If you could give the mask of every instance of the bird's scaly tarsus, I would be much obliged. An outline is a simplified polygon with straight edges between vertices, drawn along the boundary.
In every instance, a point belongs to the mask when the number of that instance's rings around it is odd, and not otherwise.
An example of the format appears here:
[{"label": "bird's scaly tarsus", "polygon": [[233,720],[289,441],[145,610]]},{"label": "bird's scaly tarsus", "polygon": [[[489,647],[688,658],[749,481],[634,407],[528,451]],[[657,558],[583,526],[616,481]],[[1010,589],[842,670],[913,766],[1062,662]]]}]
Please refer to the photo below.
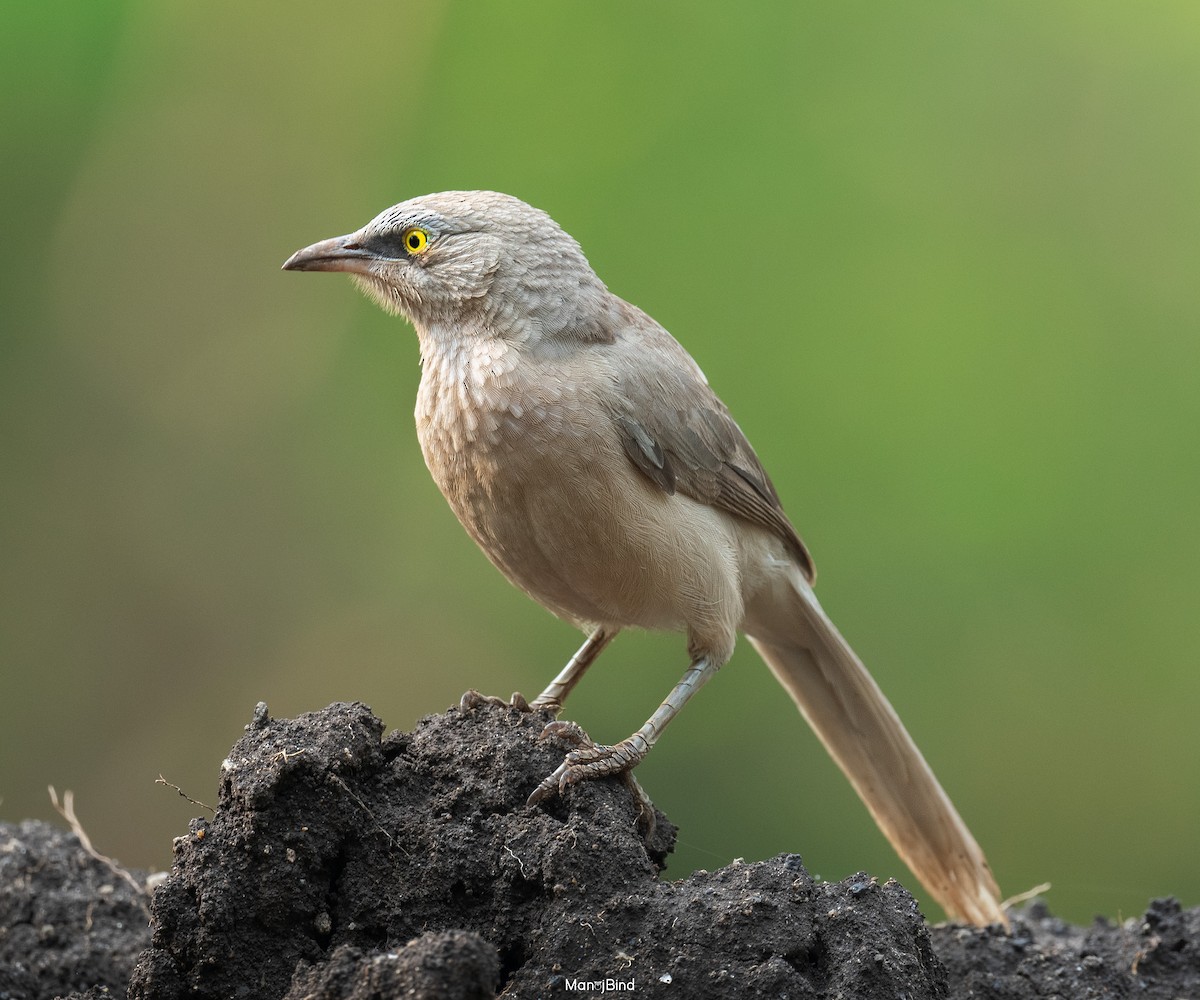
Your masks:
[{"label": "bird's scaly tarsus", "polygon": [[692,696],[718,670],[706,656],[694,661],[657,710],[638,731],[615,745],[593,744],[581,731],[567,723],[550,723],[543,732],[543,737],[550,735],[567,736],[582,744],[579,748],[568,753],[563,763],[536,788],[529,798],[529,804],[537,804],[557,792],[561,794],[570,784],[614,774],[627,774],[645,757],[668,724]]},{"label": "bird's scaly tarsus", "polygon": [[582,677],[584,673],[616,635],[619,629],[599,627],[593,631],[580,649],[574,654],[560,673],[532,703],[531,707],[535,710],[547,710],[556,715],[561,709],[569,693]]}]

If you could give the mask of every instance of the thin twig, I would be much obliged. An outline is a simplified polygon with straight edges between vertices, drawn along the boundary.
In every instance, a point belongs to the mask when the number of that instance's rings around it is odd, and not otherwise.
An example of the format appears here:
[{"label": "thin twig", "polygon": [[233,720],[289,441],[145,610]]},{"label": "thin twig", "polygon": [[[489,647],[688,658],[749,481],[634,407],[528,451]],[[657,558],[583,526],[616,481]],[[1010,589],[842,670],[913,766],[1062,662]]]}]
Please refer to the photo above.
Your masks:
[{"label": "thin twig", "polygon": [[508,845],[503,845],[505,851],[518,863],[522,878],[528,880],[529,877],[522,860]]},{"label": "thin twig", "polygon": [[149,915],[149,911],[145,901],[150,896],[147,888],[141,883],[126,869],[112,859],[100,853],[95,849],[74,810],[73,803],[73,792],[69,789],[64,792],[61,802],[53,785],[47,787],[53,807],[66,821],[85,852],[94,859],[105,865],[113,874],[118,876],[131,886],[139,898],[142,909]]},{"label": "thin twig", "polygon": [[160,773],[159,777],[156,779],[155,784],[160,784],[175,790],[179,795],[189,802],[207,810],[215,815],[215,808],[186,794],[181,787],[169,781]]},{"label": "thin twig", "polygon": [[[331,773],[328,777],[330,781],[342,789],[375,823],[376,828],[386,839],[390,847],[396,847],[394,839],[382,825],[374,813],[339,775]],[[408,856],[408,852],[401,847],[400,850]]]},{"label": "thin twig", "polygon": [[1001,903],[1001,909],[1006,910],[1048,892],[1052,887],[1052,883],[1046,882],[1010,897]]}]

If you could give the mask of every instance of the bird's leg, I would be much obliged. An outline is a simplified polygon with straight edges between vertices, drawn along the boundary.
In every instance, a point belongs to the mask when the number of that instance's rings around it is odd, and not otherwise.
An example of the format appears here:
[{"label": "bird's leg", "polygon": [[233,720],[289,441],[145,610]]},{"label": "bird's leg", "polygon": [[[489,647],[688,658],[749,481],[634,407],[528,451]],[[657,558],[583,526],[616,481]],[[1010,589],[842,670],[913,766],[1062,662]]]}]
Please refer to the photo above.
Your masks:
[{"label": "bird's leg", "polygon": [[555,716],[560,711],[567,696],[602,651],[616,635],[619,629],[600,626],[595,629],[558,675],[529,706],[534,711],[545,709]]},{"label": "bird's leg", "polygon": [[512,707],[522,712],[545,710],[556,716],[567,696],[599,654],[617,634],[618,628],[597,627],[554,680],[532,703],[528,702],[520,692],[514,692],[509,700],[482,694],[472,689],[464,693],[460,700],[460,707],[466,711],[484,705],[493,705],[504,708]]},{"label": "bird's leg", "polygon": [[[716,673],[718,666],[706,656],[701,656],[693,662],[656,711],[638,731],[616,745],[590,744],[586,742],[578,749],[570,751],[561,766],[539,784],[528,799],[528,805],[536,804],[576,782],[630,771],[645,757],[668,724],[697,690]],[[573,732],[571,724],[555,722],[547,726],[542,735],[560,735]],[[580,735],[575,735],[576,742],[580,741]]]}]

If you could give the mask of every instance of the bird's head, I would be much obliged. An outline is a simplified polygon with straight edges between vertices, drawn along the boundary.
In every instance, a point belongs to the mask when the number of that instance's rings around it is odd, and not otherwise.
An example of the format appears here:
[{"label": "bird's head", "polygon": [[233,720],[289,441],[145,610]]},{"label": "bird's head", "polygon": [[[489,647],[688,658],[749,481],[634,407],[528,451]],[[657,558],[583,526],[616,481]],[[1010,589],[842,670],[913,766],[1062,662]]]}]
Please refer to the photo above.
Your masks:
[{"label": "bird's head", "polygon": [[411,199],[385,210],[356,232],[317,243],[295,252],[283,265],[284,270],[345,271],[385,310],[406,316],[422,334],[485,327],[517,340],[555,336],[578,327],[577,336],[587,336],[588,316],[596,311],[608,294],[577,245],[547,214],[511,196],[488,191],[442,192]]}]

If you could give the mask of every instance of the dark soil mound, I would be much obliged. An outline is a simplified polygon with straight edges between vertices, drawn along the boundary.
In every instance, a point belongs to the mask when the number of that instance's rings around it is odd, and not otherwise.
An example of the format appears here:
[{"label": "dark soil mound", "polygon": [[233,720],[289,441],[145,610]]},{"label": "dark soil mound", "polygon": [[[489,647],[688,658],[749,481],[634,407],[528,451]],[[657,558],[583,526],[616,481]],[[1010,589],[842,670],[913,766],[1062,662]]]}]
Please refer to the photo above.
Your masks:
[{"label": "dark soil mound", "polygon": [[[634,797],[617,779],[586,783],[541,808],[527,808],[524,799],[568,748],[556,740],[538,741],[545,718],[489,705],[428,718],[412,733],[389,734],[362,704],[340,705],[292,720],[270,720],[263,705],[226,760],[217,814],[177,841],[174,870],[154,896],[151,940],[132,973],[129,996],[151,1000],[253,997],[325,1000],[395,997],[456,998],[634,995],[678,998],[957,997],[1175,997],[1200,995],[1200,912],[1156,902],[1142,921],[1073,929],[1035,906],[1014,921],[1013,931],[928,927],[903,887],[859,875],[839,883],[816,883],[795,855],[731,866],[671,883],[657,878],[676,831],[661,814],[649,849],[638,833]],[[121,997],[134,954],[146,943],[140,902],[69,836],[26,824],[0,829],[0,891],[0,999],[43,997],[103,983]]]},{"label": "dark soil mound", "polygon": [[27,821],[16,825],[0,824],[0,1000],[50,997],[100,986],[109,987],[116,996],[123,996],[137,957],[149,943],[149,904],[144,873],[119,873],[87,853],[74,835],[43,822]]}]

